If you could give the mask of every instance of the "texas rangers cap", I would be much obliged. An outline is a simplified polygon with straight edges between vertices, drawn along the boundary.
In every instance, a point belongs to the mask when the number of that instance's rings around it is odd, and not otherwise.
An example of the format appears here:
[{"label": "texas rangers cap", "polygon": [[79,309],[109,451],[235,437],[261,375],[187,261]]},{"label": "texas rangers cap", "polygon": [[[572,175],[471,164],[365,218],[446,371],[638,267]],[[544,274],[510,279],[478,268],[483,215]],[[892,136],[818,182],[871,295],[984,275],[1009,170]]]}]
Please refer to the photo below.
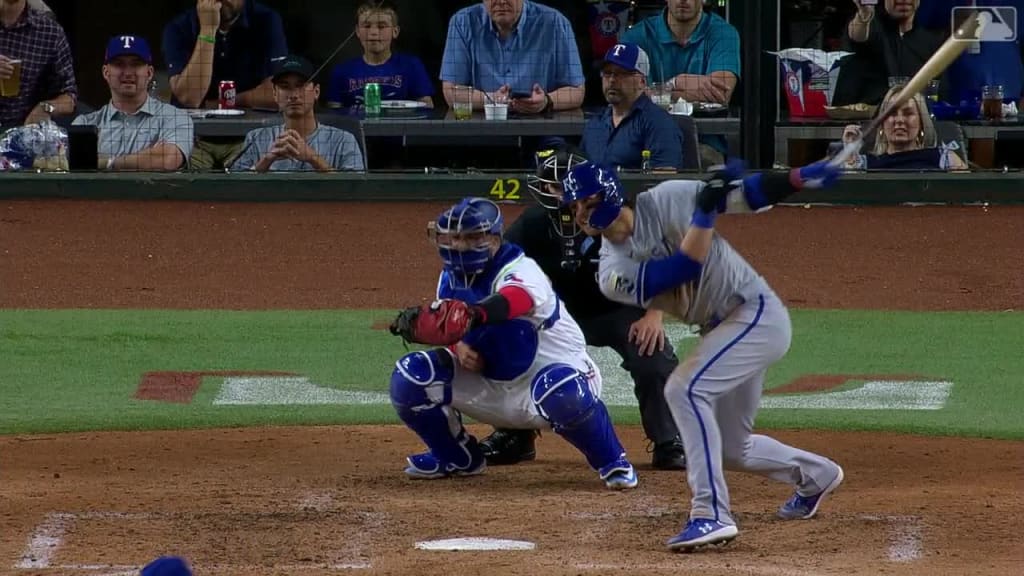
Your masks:
[{"label": "texas rangers cap", "polygon": [[288,74],[294,74],[303,78],[303,80],[308,80],[313,77],[315,70],[312,64],[306,59],[297,55],[289,55],[279,62],[275,66],[272,80],[276,81],[280,78]]},{"label": "texas rangers cap", "polygon": [[152,64],[152,53],[146,40],[142,36],[123,35],[111,38],[108,43],[106,50],[104,63],[108,63],[115,58],[124,55],[133,55],[138,57],[147,63]]},{"label": "texas rangers cap", "polygon": [[600,64],[614,64],[625,69],[638,72],[645,76],[649,76],[650,67],[649,58],[645,51],[635,44],[625,44],[619,43],[608,50]]}]

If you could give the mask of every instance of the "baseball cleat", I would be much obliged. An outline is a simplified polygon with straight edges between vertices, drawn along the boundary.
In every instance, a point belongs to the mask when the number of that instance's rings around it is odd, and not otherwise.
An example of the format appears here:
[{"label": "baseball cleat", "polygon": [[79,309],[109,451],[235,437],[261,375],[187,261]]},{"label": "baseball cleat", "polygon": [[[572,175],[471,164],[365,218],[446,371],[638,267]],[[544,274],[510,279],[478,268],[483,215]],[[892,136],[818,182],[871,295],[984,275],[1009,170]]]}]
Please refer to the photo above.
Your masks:
[{"label": "baseball cleat", "polygon": [[823,491],[811,496],[802,496],[796,493],[784,504],[780,508],[777,514],[780,518],[788,520],[799,519],[810,519],[815,515],[822,501],[841,484],[844,478],[844,474],[842,468],[838,466],[838,472],[836,477]]},{"label": "baseball cleat", "polygon": [[605,483],[607,487],[613,490],[623,490],[635,488],[638,484],[638,477],[634,468],[625,458],[621,458],[601,468],[598,472],[600,477]]},{"label": "baseball cleat", "polygon": [[536,459],[535,439],[538,433],[534,430],[496,429],[492,434],[480,441],[479,445],[489,465],[512,465],[525,461],[530,461]]},{"label": "baseball cleat", "polygon": [[702,518],[696,518],[689,520],[681,532],[666,542],[666,546],[672,550],[689,551],[702,546],[726,544],[738,536],[738,528],[734,525],[728,525],[712,519]]},{"label": "baseball cleat", "polygon": [[408,465],[404,471],[410,477],[416,479],[437,479],[454,476],[470,476],[482,474],[486,468],[486,461],[481,457],[478,461],[474,460],[467,469],[461,469],[449,464],[445,465],[430,452],[407,456]]}]

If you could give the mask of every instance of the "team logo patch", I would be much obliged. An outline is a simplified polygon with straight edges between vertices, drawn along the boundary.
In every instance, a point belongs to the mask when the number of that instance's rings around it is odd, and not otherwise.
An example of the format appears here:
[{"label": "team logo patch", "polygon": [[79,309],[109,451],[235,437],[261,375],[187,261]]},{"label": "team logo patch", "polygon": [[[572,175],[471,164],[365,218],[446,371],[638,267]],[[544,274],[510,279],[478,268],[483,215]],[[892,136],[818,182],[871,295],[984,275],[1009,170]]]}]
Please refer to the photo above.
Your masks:
[{"label": "team logo patch", "polygon": [[636,283],[630,278],[613,274],[609,279],[610,288],[614,291],[625,295],[635,296],[636,290]]},{"label": "team logo patch", "polygon": [[620,30],[621,24],[619,17],[614,14],[607,12],[599,15],[599,18],[597,22],[597,28],[602,35],[610,37],[616,37]]}]

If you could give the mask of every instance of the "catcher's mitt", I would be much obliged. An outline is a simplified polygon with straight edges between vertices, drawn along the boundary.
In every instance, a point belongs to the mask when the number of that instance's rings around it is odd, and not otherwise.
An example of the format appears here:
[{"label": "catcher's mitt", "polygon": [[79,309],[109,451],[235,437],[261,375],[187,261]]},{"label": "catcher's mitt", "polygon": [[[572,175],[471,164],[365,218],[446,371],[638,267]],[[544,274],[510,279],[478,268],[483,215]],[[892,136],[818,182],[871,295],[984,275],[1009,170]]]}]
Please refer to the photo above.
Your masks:
[{"label": "catcher's mitt", "polygon": [[458,342],[471,328],[476,315],[470,306],[463,301],[451,299],[441,299],[426,305],[410,307],[401,311],[390,326],[391,334],[401,336],[405,342],[439,346],[446,346]]}]

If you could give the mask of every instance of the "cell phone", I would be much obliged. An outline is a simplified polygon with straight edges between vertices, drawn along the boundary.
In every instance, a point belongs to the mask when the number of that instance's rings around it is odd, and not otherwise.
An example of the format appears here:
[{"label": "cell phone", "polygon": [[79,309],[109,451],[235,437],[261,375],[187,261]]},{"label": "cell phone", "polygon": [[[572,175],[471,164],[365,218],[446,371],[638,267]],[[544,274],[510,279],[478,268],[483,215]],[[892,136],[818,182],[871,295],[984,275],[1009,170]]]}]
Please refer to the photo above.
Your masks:
[{"label": "cell phone", "polygon": [[532,96],[532,92],[511,92],[509,96],[513,99],[528,99]]},{"label": "cell phone", "polygon": [[860,0],[860,5],[865,6],[874,6],[878,4],[878,0]]}]

